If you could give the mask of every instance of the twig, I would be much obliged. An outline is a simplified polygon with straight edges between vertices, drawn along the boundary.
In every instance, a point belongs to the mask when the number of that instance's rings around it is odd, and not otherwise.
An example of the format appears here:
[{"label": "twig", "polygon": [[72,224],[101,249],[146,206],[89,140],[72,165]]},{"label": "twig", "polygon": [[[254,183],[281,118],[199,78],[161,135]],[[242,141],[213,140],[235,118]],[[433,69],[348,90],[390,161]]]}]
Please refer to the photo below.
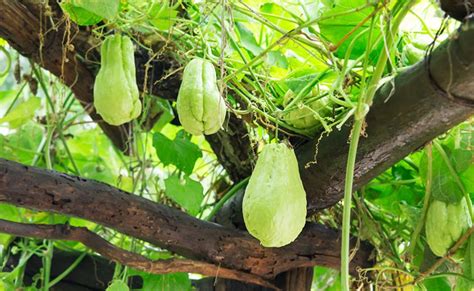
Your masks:
[{"label": "twig", "polygon": [[16,236],[58,240],[74,241],[79,242],[108,259],[119,263],[148,273],[159,274],[163,274],[179,272],[190,273],[199,273],[204,275],[213,277],[218,275],[222,278],[237,280],[275,289],[279,290],[276,286],[260,277],[256,275],[222,267],[209,263],[186,259],[173,259],[151,260],[141,255],[130,252],[120,248],[110,243],[98,235],[84,227],[75,227],[63,224],[50,225],[40,224],[35,225],[31,224],[19,223],[0,219],[0,232],[11,234]]}]

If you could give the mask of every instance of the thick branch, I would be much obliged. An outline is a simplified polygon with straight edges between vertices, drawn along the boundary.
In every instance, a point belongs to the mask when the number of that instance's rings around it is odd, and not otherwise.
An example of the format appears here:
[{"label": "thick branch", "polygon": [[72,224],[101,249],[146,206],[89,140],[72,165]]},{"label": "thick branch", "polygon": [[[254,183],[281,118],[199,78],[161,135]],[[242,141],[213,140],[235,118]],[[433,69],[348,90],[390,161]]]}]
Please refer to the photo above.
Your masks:
[{"label": "thick branch", "polygon": [[37,225],[13,222],[0,219],[0,232],[11,234],[23,237],[72,241],[80,242],[86,246],[110,260],[148,273],[157,274],[165,274],[178,272],[193,273],[199,273],[204,275],[242,281],[276,289],[272,284],[258,276],[229,269],[221,267],[208,263],[185,259],[175,259],[151,260],[141,255],[133,253],[117,247],[86,228],[59,224],[55,225],[49,225],[41,224]]},{"label": "thick branch", "polygon": [[[320,265],[336,268],[340,265],[340,232],[315,224],[308,224],[298,239],[290,245],[280,248],[264,248],[246,232],[225,228],[219,225],[199,220],[182,212],[125,192],[102,183],[51,171],[27,166],[0,159],[0,201],[22,207],[65,214],[87,219],[129,235],[143,240],[190,258],[207,261],[224,267],[252,273],[267,278],[271,278],[284,271],[298,267]],[[357,266],[364,267],[370,266],[372,262],[369,258],[373,249],[363,242],[352,263],[353,274]]]},{"label": "thick branch", "polygon": [[[398,75],[392,82],[388,82],[378,90],[374,104],[367,117],[366,137],[361,138],[358,149],[354,181],[354,187],[357,189],[421,146],[474,114],[474,21],[471,21],[470,26],[466,25],[457,34],[433,52],[430,66],[431,78],[425,62],[421,62]],[[306,167],[310,162],[314,161],[315,150],[317,142],[310,142],[297,149],[301,175],[308,197],[309,209],[325,209],[342,199],[344,185],[345,165],[347,158],[350,127],[348,126],[339,131],[332,133],[321,141],[318,147],[317,163]]]}]

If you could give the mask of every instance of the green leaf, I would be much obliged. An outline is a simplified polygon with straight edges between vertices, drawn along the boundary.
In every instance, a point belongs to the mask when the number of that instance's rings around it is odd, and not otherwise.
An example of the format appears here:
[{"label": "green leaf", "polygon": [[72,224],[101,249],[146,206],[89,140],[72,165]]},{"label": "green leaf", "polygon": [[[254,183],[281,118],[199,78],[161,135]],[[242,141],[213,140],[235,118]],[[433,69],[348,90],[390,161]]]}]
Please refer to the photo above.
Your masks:
[{"label": "green leaf", "polygon": [[265,13],[265,18],[279,27],[285,31],[289,31],[295,28],[297,25],[295,22],[290,20],[300,20],[296,18],[284,8],[276,3],[264,3],[260,8],[260,12]]},{"label": "green leaf", "polygon": [[63,10],[69,17],[72,21],[81,26],[86,26],[93,25],[99,23],[102,19],[102,17],[95,14],[83,8],[75,6],[74,5],[69,3],[64,2],[60,5]]},{"label": "green leaf", "polygon": [[128,291],[130,290],[127,284],[124,282],[120,280],[114,280],[110,286],[105,290],[108,291]]},{"label": "green leaf", "polygon": [[167,196],[184,208],[192,215],[197,215],[200,209],[201,203],[203,199],[203,189],[202,184],[185,175],[182,179],[177,174],[173,174],[165,180],[165,192]]},{"label": "green leaf", "polygon": [[0,116],[4,116],[10,105],[14,100],[19,91],[16,90],[7,90],[3,91],[0,91]]},{"label": "green leaf", "polygon": [[442,201],[448,203],[457,203],[463,198],[463,194],[456,182],[448,172],[443,174],[439,174],[433,177],[432,184],[432,196],[434,199]]},{"label": "green leaf", "polygon": [[[327,10],[320,16],[329,18],[318,23],[320,30],[322,36],[333,44],[338,44],[343,38],[372,13],[373,8],[366,8],[359,11],[335,17],[330,17],[333,15],[340,14],[355,8],[361,7],[367,4],[367,0],[340,0],[335,3],[334,8]],[[356,59],[365,53],[368,47],[372,46],[377,38],[380,34],[380,30],[376,25],[373,34],[372,32],[371,44],[368,44],[369,35],[370,33],[368,29],[370,27],[371,21],[369,20],[355,30],[338,48],[335,54],[340,58],[345,58],[346,53],[350,46],[352,41],[355,41],[350,54],[350,59]],[[380,49],[374,50],[372,47],[371,57],[373,57]]]},{"label": "green leaf", "polygon": [[473,163],[472,159],[473,157],[473,153],[471,150],[463,149],[454,149],[454,150],[447,152],[454,167],[457,173],[461,173],[469,168]]},{"label": "green leaf", "polygon": [[0,157],[19,162],[25,164],[31,164],[40,143],[44,135],[43,128],[30,120],[14,132],[8,135],[0,135]]},{"label": "green leaf", "polygon": [[119,12],[120,0],[103,0],[99,1],[95,0],[71,0],[70,3],[77,7],[83,8],[84,9],[105,19],[111,20],[117,16]]},{"label": "green leaf", "polygon": [[153,145],[161,162],[165,165],[173,164],[180,170],[187,174],[191,174],[194,168],[195,163],[198,158],[202,157],[202,153],[198,146],[190,141],[188,135],[182,130],[177,133],[175,140],[171,140],[161,133],[155,133],[153,137]]},{"label": "green leaf", "polygon": [[460,178],[468,193],[474,193],[474,165],[472,165],[469,169],[460,174]]},{"label": "green leaf", "polygon": [[[463,194],[460,188],[441,155],[435,148],[432,153],[432,196],[436,199],[448,203],[455,203],[461,200],[463,196]],[[461,160],[467,156],[463,149],[455,150],[451,150],[444,145],[443,148],[454,168],[465,170],[466,166],[464,161]],[[427,166],[428,162],[426,153],[424,153],[420,160],[419,169],[420,167],[420,177],[426,186],[426,180]]]},{"label": "green leaf", "polygon": [[312,290],[336,291],[340,291],[341,282],[341,278],[340,273],[336,270],[329,268],[319,266],[315,266],[313,276]]},{"label": "green leaf", "polygon": [[0,124],[7,122],[10,124],[10,128],[17,128],[24,124],[24,123],[32,118],[35,114],[36,110],[40,107],[41,103],[40,98],[36,97],[31,97],[26,101],[18,105],[5,116],[2,118],[0,118]]},{"label": "green leaf", "polygon": [[301,69],[303,70],[299,70],[295,71],[288,76],[284,81],[286,86],[296,94],[297,94],[302,90],[304,89],[306,85],[319,75],[320,73],[313,69]]},{"label": "green leaf", "polygon": [[183,290],[181,291],[191,290],[191,282],[187,274],[181,273],[174,273],[176,274],[158,275],[146,275],[142,276],[143,280],[143,290]]},{"label": "green leaf", "polygon": [[425,286],[426,290],[447,291],[448,291],[452,290],[451,286],[446,278],[442,277],[438,277],[440,278],[433,278],[427,279],[423,281],[423,285]]},{"label": "green leaf", "polygon": [[154,106],[160,115],[159,119],[156,122],[153,127],[154,132],[159,132],[164,126],[173,120],[175,116],[171,105],[169,101],[164,99],[158,98],[156,104],[155,102]]},{"label": "green leaf", "polygon": [[175,22],[175,18],[177,17],[178,12],[174,9],[168,6],[165,1],[165,3],[154,3],[148,15],[150,19],[150,23],[157,28],[161,30],[166,31],[171,27],[172,27]]},{"label": "green leaf", "polygon": [[[177,273],[167,274],[161,275],[151,274],[141,271],[134,269],[129,270],[129,275],[133,276],[137,275],[141,276],[143,281],[143,285],[141,290],[174,290],[187,291],[192,290],[191,285],[191,281],[187,273]],[[164,259],[173,258],[171,256],[161,257],[155,259]]]},{"label": "green leaf", "polygon": [[267,54],[266,59],[266,63],[270,66],[277,66],[284,69],[288,69],[288,61],[286,57],[279,51],[271,51]]},{"label": "green leaf", "polygon": [[245,27],[245,25],[239,22],[236,22],[236,27],[239,33],[240,37],[240,45],[241,45],[251,53],[255,56],[259,55],[263,50],[257,43],[257,42],[253,34],[250,30]]}]

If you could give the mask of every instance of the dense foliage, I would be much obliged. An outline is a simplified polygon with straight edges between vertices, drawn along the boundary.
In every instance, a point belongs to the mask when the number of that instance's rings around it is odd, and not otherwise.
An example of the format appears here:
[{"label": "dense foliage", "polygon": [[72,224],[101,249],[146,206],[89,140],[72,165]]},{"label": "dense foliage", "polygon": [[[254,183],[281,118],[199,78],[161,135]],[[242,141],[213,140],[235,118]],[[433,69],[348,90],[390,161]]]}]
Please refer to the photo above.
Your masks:
[{"label": "dense foliage", "polygon": [[[101,64],[83,56],[86,63],[97,72],[94,105],[104,122],[115,125],[131,121],[128,134],[130,148],[127,154],[117,149],[88,114],[90,108],[83,107],[61,80],[21,55],[0,39],[0,82],[0,157],[29,165],[42,167],[97,180],[153,201],[174,207],[200,219],[211,219],[222,205],[221,201],[247,185],[231,180],[202,134],[211,134],[226,129],[231,114],[245,121],[254,154],[265,160],[265,149],[277,143],[323,138],[332,132],[359,122],[359,131],[354,130],[352,137],[364,135],[364,118],[369,110],[376,89],[428,55],[429,49],[438,45],[457,29],[458,23],[445,19],[435,1],[368,1],[364,0],[280,1],[219,1],[63,0],[64,21],[79,25],[92,34],[95,47],[102,45]],[[474,188],[474,123],[468,120],[397,163],[359,190],[346,196],[345,201],[309,216],[307,220],[340,229],[344,223],[351,234],[374,245],[375,266],[359,271],[361,277],[351,277],[352,287],[411,288],[426,290],[468,290],[474,286],[474,237],[472,231]],[[266,246],[280,246],[293,241],[305,222],[306,211],[293,151],[281,144],[289,153],[275,153],[262,166],[257,162],[248,190],[256,201],[244,208],[244,216],[255,228],[248,230]],[[49,276],[53,250],[91,252],[77,242],[26,239],[0,233],[0,290],[50,288],[59,282]],[[154,259],[174,257],[168,251],[80,218],[34,211],[0,203],[0,219],[31,223],[63,223],[86,227],[118,246]],[[183,83],[177,101],[154,96],[146,77],[144,83],[136,83],[132,53],[146,52],[145,75],[150,74],[148,65],[166,55],[181,65],[166,71],[166,76],[183,75]],[[139,274],[143,279],[143,290],[191,290],[191,279],[201,278],[196,274],[153,275],[117,264],[110,290],[129,290],[125,283],[128,277]],[[337,270],[314,267],[313,290],[339,290],[345,279]],[[30,285],[23,282],[24,263],[33,255],[41,256],[44,264]],[[5,268],[8,257],[20,255],[20,263],[12,271]],[[269,212],[253,213],[255,203],[267,204]],[[151,127],[146,116],[158,116]],[[296,200],[295,209],[287,206],[287,202]],[[342,261],[348,262],[350,254],[345,254]],[[357,140],[350,147],[357,150]]]}]

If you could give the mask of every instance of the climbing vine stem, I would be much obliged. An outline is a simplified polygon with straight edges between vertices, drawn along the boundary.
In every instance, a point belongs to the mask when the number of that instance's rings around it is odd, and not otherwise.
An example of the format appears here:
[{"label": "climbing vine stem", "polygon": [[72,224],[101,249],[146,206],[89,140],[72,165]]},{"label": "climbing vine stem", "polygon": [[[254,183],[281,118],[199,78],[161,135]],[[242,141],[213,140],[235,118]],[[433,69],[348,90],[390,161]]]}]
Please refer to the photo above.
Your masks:
[{"label": "climbing vine stem", "polygon": [[342,235],[341,258],[341,285],[343,291],[350,291],[349,276],[349,265],[350,255],[349,257],[350,223],[351,201],[352,196],[354,171],[358,145],[363,126],[365,122],[365,117],[371,104],[377,88],[382,76],[388,59],[395,40],[395,35],[401,22],[413,5],[419,1],[397,1],[395,8],[398,4],[400,8],[392,10],[396,16],[391,24],[388,22],[385,32],[385,45],[379,57],[372,77],[366,87],[362,89],[362,93],[355,114],[353,127],[351,133],[351,137],[347,162],[346,165],[346,171],[344,193],[344,201]]}]

